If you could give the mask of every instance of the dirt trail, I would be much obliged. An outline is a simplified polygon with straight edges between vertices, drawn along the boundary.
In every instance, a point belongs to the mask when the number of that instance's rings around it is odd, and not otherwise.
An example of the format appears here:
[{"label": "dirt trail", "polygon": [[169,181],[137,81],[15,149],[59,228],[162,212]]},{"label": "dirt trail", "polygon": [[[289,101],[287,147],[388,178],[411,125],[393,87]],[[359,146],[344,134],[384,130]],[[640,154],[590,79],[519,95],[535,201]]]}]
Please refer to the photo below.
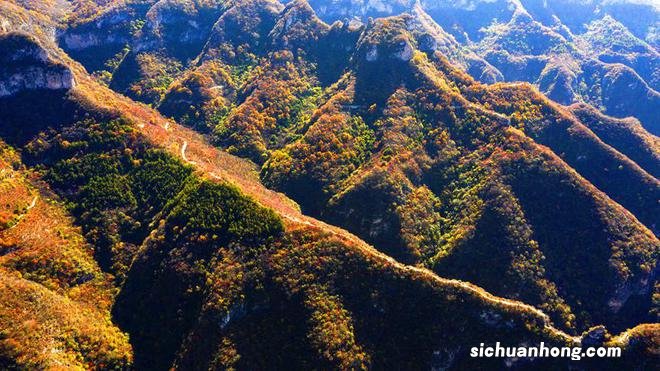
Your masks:
[{"label": "dirt trail", "polygon": [[[369,258],[383,262],[395,270],[423,277],[440,285],[460,288],[477,296],[485,301],[501,307],[511,308],[532,313],[545,323],[546,330],[567,342],[575,341],[575,338],[553,327],[547,315],[535,307],[513,300],[497,297],[470,283],[456,280],[442,278],[427,269],[403,264],[384,254],[347,231],[301,214],[299,205],[284,195],[266,188],[260,181],[258,169],[253,163],[221,151],[213,146],[200,134],[164,118],[153,109],[136,103],[110,90],[100,86],[88,78],[82,78],[81,85],[93,85],[98,95],[93,97],[87,97],[103,107],[105,101],[112,101],[115,105],[114,109],[120,112],[127,112],[126,117],[137,123],[137,127],[151,142],[180,156],[187,163],[195,167],[202,174],[208,178],[233,184],[264,206],[273,209],[283,218],[288,229],[305,228],[312,228],[332,235],[351,246],[361,251]],[[86,75],[82,70],[77,72],[81,75]]]},{"label": "dirt trail", "polygon": [[30,204],[26,207],[25,212],[17,217],[15,221],[16,221],[14,225],[8,229],[12,229],[16,227],[24,217],[28,214],[31,209],[35,207],[39,197],[38,195],[33,198],[33,199]]},{"label": "dirt trail", "polygon": [[[196,164],[196,162],[189,160],[186,155],[186,151],[188,144],[188,142],[184,140],[184,141],[181,147],[181,156],[184,161],[189,164],[194,165]],[[166,129],[167,131],[167,128]]]},{"label": "dirt trail", "polygon": [[[199,168],[212,178],[241,185],[249,182],[247,189],[241,188],[260,203],[275,210],[285,221],[288,228],[293,229],[301,227],[313,228],[326,232],[359,249],[369,257],[375,260],[384,261],[391,267],[399,271],[407,272],[408,274],[421,276],[445,286],[458,287],[475,295],[483,300],[509,309],[522,310],[533,313],[543,321],[547,330],[568,342],[577,342],[579,338],[571,336],[553,327],[548,315],[533,306],[517,301],[495,296],[475,285],[468,282],[452,279],[441,278],[431,271],[427,269],[400,263],[391,257],[379,251],[348,231],[304,215],[296,208],[288,206],[295,203],[283,195],[268,189],[259,182],[258,178],[252,178],[253,174],[237,174],[230,168],[222,169],[215,160],[224,156],[218,154],[219,150],[205,143],[203,139],[187,133],[187,129],[171,125],[170,130],[173,136],[179,136],[181,158],[186,162]],[[199,153],[210,155],[206,158],[200,158]],[[203,140],[192,141],[191,138],[195,138]]]},{"label": "dirt trail", "polygon": [[[120,112],[128,112],[127,117],[136,123],[142,133],[153,143],[179,155],[187,163],[195,167],[202,174],[208,178],[233,184],[264,206],[273,209],[283,218],[288,229],[305,228],[312,228],[332,235],[351,246],[363,252],[366,257],[380,261],[397,271],[419,276],[441,285],[463,289],[494,305],[532,313],[544,322],[546,330],[558,338],[564,339],[567,343],[579,341],[579,337],[573,337],[553,327],[547,315],[539,309],[524,303],[495,296],[475,285],[464,281],[442,278],[427,269],[406,265],[399,262],[369,245],[356,236],[342,229],[302,214],[298,205],[283,194],[267,189],[260,181],[258,168],[253,163],[219,150],[207,142],[206,138],[190,129],[177,124],[166,119],[153,109],[136,103],[97,84],[88,78],[81,78],[81,85],[93,85],[98,95],[93,97],[87,97],[103,107],[105,101],[111,101],[116,105],[112,107]],[[82,69],[77,74],[86,76]]]},{"label": "dirt trail", "polygon": [[[55,47],[56,57],[72,67],[78,86],[71,92],[76,98],[112,112],[121,112],[122,116],[134,122],[141,133],[153,143],[181,156],[184,161],[192,165],[210,179],[234,184],[261,204],[274,210],[283,218],[288,229],[305,228],[312,228],[331,234],[364,253],[367,257],[383,262],[398,271],[425,277],[431,282],[446,286],[457,287],[474,294],[484,300],[498,306],[524,310],[535,315],[545,323],[545,327],[550,333],[569,342],[578,339],[552,327],[549,317],[535,307],[513,300],[497,297],[470,283],[456,280],[442,278],[427,269],[403,264],[386,255],[345,230],[306,216],[302,214],[298,205],[283,194],[267,189],[260,181],[257,167],[250,162],[221,151],[209,144],[203,136],[191,130],[166,119],[153,109],[142,104],[137,103],[99,84],[90,77],[82,66]],[[36,205],[37,196],[27,209],[28,211]]]}]

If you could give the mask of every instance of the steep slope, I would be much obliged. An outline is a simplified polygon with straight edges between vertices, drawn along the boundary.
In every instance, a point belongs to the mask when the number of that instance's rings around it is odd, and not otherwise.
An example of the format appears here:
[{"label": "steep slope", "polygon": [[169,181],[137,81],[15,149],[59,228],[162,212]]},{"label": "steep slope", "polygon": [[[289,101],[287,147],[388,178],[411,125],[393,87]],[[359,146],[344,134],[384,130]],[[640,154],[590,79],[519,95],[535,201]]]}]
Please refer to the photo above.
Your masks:
[{"label": "steep slope", "polygon": [[[70,89],[75,83],[71,72],[63,65],[50,60],[43,49],[39,48],[35,43],[30,40],[28,35],[12,35],[2,39],[2,57],[0,61],[4,67],[0,72],[0,82],[0,96],[9,96],[21,91],[43,89],[51,90]],[[21,70],[12,67],[21,65]]]},{"label": "steep slope", "polygon": [[[657,135],[658,124],[654,109],[658,106],[657,77],[655,73],[658,58],[650,19],[659,14],[656,8],[637,4],[564,1],[561,6],[532,1],[475,1],[470,3],[409,1],[360,2],[346,1],[327,3],[299,1],[287,2],[286,9],[276,0],[253,2],[237,0],[233,1],[181,5],[165,2],[120,4],[106,8],[97,18],[85,18],[65,30],[60,38],[62,44],[87,66],[97,71],[98,78],[110,84],[114,89],[145,102],[158,105],[173,81],[183,76],[200,52],[200,43],[206,43],[200,57],[201,63],[218,57],[240,75],[252,67],[272,49],[286,49],[294,52],[300,45],[316,47],[304,57],[318,64],[319,79],[325,85],[333,83],[346,66],[346,51],[354,46],[352,32],[361,23],[351,17],[357,17],[366,23],[369,16],[384,16],[408,13],[414,16],[408,27],[425,35],[420,41],[420,50],[439,50],[454,64],[482,82],[511,81],[526,81],[534,84],[552,99],[562,104],[586,102],[615,117],[636,116],[647,130]],[[345,20],[333,26],[328,36],[327,25],[315,20],[305,23],[301,18],[316,18],[313,9],[326,21]],[[649,13],[649,18],[633,20],[623,14],[643,10]],[[287,45],[289,38],[299,38],[298,45]],[[314,41],[301,38],[307,33],[314,34]],[[575,7],[575,13],[566,13],[565,7]],[[298,32],[288,28],[299,24]],[[97,58],[91,57],[92,52],[100,54]]]},{"label": "steep slope", "polygon": [[594,132],[603,141],[636,162],[641,167],[650,174],[657,178],[660,176],[660,154],[658,153],[660,146],[658,137],[651,135],[645,131],[643,129],[638,121],[631,119],[615,119],[602,114],[592,107],[585,104],[578,104],[570,107],[571,111],[579,118],[582,123]]},{"label": "steep slope", "polygon": [[128,337],[110,322],[110,309],[114,295],[110,276],[102,272],[93,258],[92,249],[84,240],[80,230],[72,225],[72,219],[60,201],[37,176],[23,166],[17,152],[4,143],[0,143],[0,202],[2,206],[0,217],[0,356],[0,368],[7,369],[43,368],[63,367],[69,369],[97,369],[130,367],[133,359]]},{"label": "steep slope", "polygon": [[181,73],[183,68],[198,55],[204,46],[218,17],[225,10],[225,2],[220,0],[200,1],[180,1],[160,0],[149,8],[143,19],[134,19],[135,23],[131,26],[133,35],[125,51],[120,52],[116,59],[118,64],[110,78],[109,84],[112,88],[140,101],[155,104],[159,102],[173,79]]},{"label": "steep slope", "polygon": [[[330,4],[323,2],[310,2],[325,21],[356,17],[365,21],[372,16],[389,16],[416,12],[421,9],[460,44],[463,53],[469,55],[472,50],[491,65],[490,76],[502,75],[506,81],[526,81],[535,84],[552,99],[562,104],[570,104],[585,101],[597,107],[607,114],[622,118],[633,115],[641,120],[646,129],[657,135],[658,125],[655,115],[650,114],[648,107],[657,107],[657,26],[660,10],[652,3],[628,1],[579,1],[571,0],[551,2],[537,0],[460,2],[446,1],[400,1],[367,2],[341,1]],[[488,82],[481,70],[467,69],[476,80]],[[453,63],[452,54],[443,51]]]},{"label": "steep slope", "polygon": [[603,19],[592,22],[587,28],[586,32],[580,36],[583,42],[587,44],[585,51],[593,57],[607,63],[620,63],[629,66],[645,80],[651,88],[657,91],[660,84],[660,77],[658,73],[660,66],[660,55],[657,49],[637,38],[625,27],[607,14]]},{"label": "steep slope", "polygon": [[442,28],[451,33],[460,43],[471,40],[476,41],[481,39],[480,30],[490,25],[492,19],[510,19],[515,10],[521,6],[518,2],[510,0],[499,0],[491,1],[477,0],[466,3],[446,0],[432,1],[403,0],[383,1],[370,1],[348,0],[334,1],[329,3],[317,0],[311,0],[310,3],[322,18],[328,22],[347,19],[354,17],[365,21],[369,18],[396,16],[409,11],[415,7],[420,6],[434,18]]},{"label": "steep slope", "polygon": [[[577,342],[624,346],[625,356],[606,366],[653,365],[658,325],[641,325],[614,338],[598,329],[574,338],[556,328],[576,333],[603,322],[617,331],[655,318],[651,301],[659,244],[657,238],[629,212],[605,194],[653,215],[648,203],[657,191],[657,180],[602,141],[570,114],[525,85],[482,86],[449,64],[441,53],[425,54],[418,50],[418,38],[405,27],[408,16],[375,21],[359,34],[347,72],[333,84],[322,84],[312,63],[305,58],[313,48],[286,32],[268,32],[276,42],[258,60],[259,68],[236,86],[209,99],[237,100],[227,118],[251,107],[244,119],[260,113],[262,120],[232,127],[230,134],[247,138],[245,145],[257,144],[263,169],[210,146],[203,137],[160,116],[157,112],[104,88],[46,39],[38,40],[52,59],[68,67],[76,83],[72,89],[17,93],[1,98],[4,138],[23,147],[22,160],[38,169],[54,191],[66,199],[102,267],[115,274],[119,295],[113,306],[113,318],[130,336],[136,367],[227,368],[362,368],[503,367],[510,360],[470,358],[466,350],[480,342],[570,344]],[[458,279],[469,279],[501,295],[523,300],[543,309],[493,295],[466,281],[441,278],[430,270],[403,263],[417,263]],[[313,17],[292,17],[306,5],[298,0],[277,20],[277,30],[290,19],[316,23]],[[523,367],[562,367],[566,360],[539,359],[514,363]],[[375,249],[348,232],[302,214],[301,209],[346,227],[376,245]],[[230,82],[221,70],[232,65],[218,60],[220,72],[198,86]],[[577,166],[581,152],[603,160],[593,169]],[[260,184],[259,171],[264,180],[294,197],[302,206]],[[626,178],[635,189],[635,197],[625,198],[617,184]],[[493,268],[474,269],[474,261],[485,261],[481,254],[494,259]],[[603,176],[616,163],[626,175]],[[290,86],[295,93],[262,101]],[[357,30],[336,27],[340,35],[354,35]],[[3,351],[3,359],[16,360],[16,354]],[[322,26],[320,36],[332,35],[332,30]],[[294,116],[292,131],[282,128]],[[268,142],[273,133],[289,134]]]},{"label": "steep slope", "polygon": [[309,3],[323,19],[329,22],[333,22],[339,20],[349,19],[355,17],[365,20],[370,17],[385,17],[402,13],[409,9],[416,2],[412,0],[376,1],[363,2],[365,1],[345,0],[327,2],[320,0],[311,0]]},{"label": "steep slope", "polygon": [[582,34],[591,22],[604,17],[611,17],[624,25],[638,38],[647,42],[652,45],[658,46],[657,30],[654,25],[657,21],[657,13],[660,9],[653,0],[627,1],[592,1],[558,0],[551,2],[539,0],[521,0],[522,5],[537,19],[547,26],[566,29],[575,34]]},{"label": "steep slope", "polygon": [[[534,308],[495,297],[468,283],[441,279],[427,271],[401,265],[342,231],[301,215],[290,203],[281,203],[254,178],[248,187],[249,176],[245,169],[228,167],[227,158],[219,162],[205,162],[192,151],[203,150],[205,160],[223,156],[184,129],[172,125],[168,130],[150,123],[137,132],[145,118],[159,118],[147,109],[127,110],[131,105],[80,75],[75,75],[80,84],[63,98],[95,117],[109,105],[129,104],[120,111],[110,109],[110,116],[117,114],[139,120],[135,124],[120,120],[97,122],[93,119],[51,128],[26,147],[25,158],[43,168],[45,179],[70,202],[77,222],[82,224],[88,239],[95,242],[95,254],[102,263],[108,254],[114,262],[109,268],[124,282],[113,310],[117,321],[130,332],[137,367],[195,363],[228,367],[262,364],[277,347],[262,341],[301,331],[309,338],[295,353],[277,351],[290,357],[281,360],[282,364],[366,367],[370,364],[397,365],[430,365],[443,341],[442,333],[451,334],[454,344],[471,344],[471,335],[484,332],[478,328],[500,329],[502,338],[521,336],[530,340],[540,338],[563,344],[573,339],[547,326],[547,317]],[[371,333],[378,328],[390,328],[400,315],[432,321],[411,331],[419,335],[408,339],[403,346],[419,349],[413,354],[390,357],[392,344],[385,344]],[[167,142],[180,146],[183,159],[211,171],[206,174],[238,183],[244,190],[278,211],[265,209],[224,181],[217,183],[186,172],[187,167],[164,153],[147,149],[154,144],[169,147]],[[403,285],[398,292],[414,298],[423,293],[438,303],[421,314],[400,306],[402,301],[390,291],[398,283]],[[285,318],[283,323],[253,339],[248,335],[254,323],[252,313],[262,316],[265,310],[266,317]],[[396,317],[375,317],[364,303],[369,295],[384,312]],[[187,346],[200,335],[213,337],[208,350]],[[127,254],[136,256],[129,268],[121,265],[119,258]],[[140,225],[147,225],[153,215],[154,233],[142,234]],[[145,240],[137,251],[129,246],[140,234]],[[98,250],[107,236],[114,243],[108,251]],[[174,306],[159,305],[166,289]],[[18,361],[14,352],[3,351],[3,360]],[[371,283],[382,285],[380,299],[373,298],[374,287]],[[437,315],[439,309],[453,314],[450,322]],[[454,360],[456,349],[446,349],[447,361]],[[84,355],[95,362],[106,362],[93,353]],[[422,347],[417,341],[426,338],[436,339]],[[323,255],[328,258],[320,267],[316,259]],[[75,330],[86,329],[77,322],[70,323]],[[492,310],[496,317],[478,320]],[[95,159],[96,167],[85,166],[89,159]],[[367,284],[363,289],[351,284],[357,281]],[[13,128],[17,123],[11,119],[3,123]],[[29,289],[11,284],[23,294]],[[45,310],[48,320],[59,318]],[[186,181],[171,178],[180,173]],[[536,328],[531,333],[524,323]],[[410,331],[406,326],[395,331]],[[45,362],[58,361],[50,356]],[[298,346],[289,341],[284,346]]]},{"label": "steep slope", "polygon": [[[614,235],[641,260],[634,264],[655,266],[658,240],[625,210],[607,199],[567,165],[565,161],[612,197],[627,206],[651,227],[656,221],[657,180],[601,141],[574,118],[524,86],[502,86],[490,88],[473,83],[463,91],[475,103],[469,103],[452,89],[450,83],[415,49],[416,41],[404,26],[407,18],[403,16],[375,22],[360,39],[351,74],[329,93],[330,97],[313,116],[303,137],[275,152],[264,166],[262,175],[268,184],[284,191],[300,203],[304,210],[343,226],[401,260],[435,265],[443,258],[453,270],[442,272],[478,282],[503,295],[534,295],[554,308],[558,313],[565,310],[558,298],[549,299],[546,294],[523,294],[515,290],[513,283],[502,283],[502,271],[480,272],[480,276],[466,276],[471,261],[481,259],[471,255],[460,264],[449,258],[454,251],[485,251],[483,243],[495,237],[482,237],[463,247],[454,247],[472,239],[471,230],[501,234],[506,226],[478,224],[491,203],[496,207],[499,202],[516,203],[515,198],[523,198],[530,189],[506,189],[509,158],[499,151],[518,153],[518,165],[533,173],[533,167],[525,158],[546,157],[546,150],[532,143],[530,138],[563,155],[563,161],[552,155],[542,160],[541,177],[550,177],[551,172],[562,172],[575,183],[573,192],[585,194],[608,213],[583,217],[609,226],[601,242],[614,252],[620,249],[612,239]],[[559,219],[568,224],[552,227],[537,219],[526,223],[532,231],[510,239],[511,249],[521,249],[520,258],[531,248],[538,257],[559,253],[557,236],[552,243],[531,235],[542,231],[570,231],[568,219]],[[590,250],[595,237],[581,239],[578,235],[593,228],[583,224],[569,233],[565,245]],[[512,223],[544,214],[540,209],[521,211],[516,216],[508,207],[501,210],[501,218],[510,218]],[[437,229],[429,233],[416,225],[412,212],[424,214],[422,219]],[[646,241],[640,245],[626,233],[615,232],[625,224]],[[590,311],[601,310],[612,297],[605,294]],[[508,125],[524,130],[529,137],[517,138],[518,134],[505,130]],[[547,285],[542,270],[531,282],[542,287]],[[627,173],[613,176],[607,168],[618,165]],[[583,166],[578,158],[591,152],[591,165]],[[631,184],[637,184],[639,195],[629,198]],[[612,306],[612,314],[599,314],[599,322],[619,311]],[[641,282],[654,269],[642,268]],[[573,295],[567,287],[560,287],[561,295]],[[565,202],[547,199],[547,207]],[[503,116],[483,108],[482,104],[507,115]],[[500,191],[509,195],[491,200]],[[607,258],[601,268],[593,268],[609,270]],[[524,265],[532,268],[537,257]],[[619,284],[612,284],[612,294],[618,290]],[[388,80],[378,80],[383,75],[395,77]],[[651,286],[645,286],[645,295],[650,295]],[[427,204],[414,206],[425,197]],[[596,160],[603,161],[602,167],[593,165]],[[603,230],[596,226],[593,233],[600,234]],[[419,197],[430,190],[431,196]],[[610,219],[610,212],[620,216]],[[586,287],[582,294],[592,294]],[[506,263],[498,269],[508,270]]]},{"label": "steep slope", "polygon": [[[629,160],[626,139],[614,135],[614,127],[594,132],[568,112],[547,100],[528,85],[480,86],[454,66],[468,70],[480,59],[460,50],[457,42],[432,21],[419,3],[410,14],[373,21],[362,28],[323,24],[305,1],[295,1],[282,8],[275,3],[234,2],[215,25],[199,63],[169,88],[159,110],[205,132],[211,131],[215,144],[264,165],[260,172],[265,182],[298,200],[304,211],[345,227],[401,261],[435,267],[440,272],[476,282],[497,293],[543,306],[570,329],[582,329],[602,321],[618,328],[648,320],[652,291],[658,242],[652,232],[657,224],[659,184],[652,173],[655,160],[634,155],[641,165]],[[580,52],[567,41],[571,39],[536,21],[518,4],[506,26],[492,26],[490,33],[480,41],[485,50],[501,50],[509,59],[514,52],[540,66],[548,62],[547,54],[563,50],[570,66],[557,72],[570,74]],[[570,273],[571,269],[550,262],[537,270],[538,260],[573,252],[576,262],[584,259],[579,252],[590,250],[594,240],[604,259],[593,259],[591,270],[609,278],[599,295],[573,282],[585,280]],[[529,208],[529,178],[521,178],[526,170],[547,179],[548,184],[570,183],[563,198],[541,200],[542,208]],[[496,235],[507,236],[496,245],[503,260],[490,271],[476,271],[468,265],[486,241],[497,241]],[[549,222],[557,218],[546,212],[564,203],[589,205],[582,224],[560,217],[558,226]],[[328,58],[318,53],[343,46],[345,52],[334,53],[332,65],[347,69],[345,74],[325,74]],[[559,95],[577,84],[578,76],[563,83],[550,84]],[[257,36],[245,40],[233,30],[242,30]],[[642,148],[652,154],[654,141],[647,139]],[[520,276],[534,289],[520,291]],[[416,217],[435,226],[428,232]],[[624,307],[633,293],[635,305]],[[620,263],[610,263],[624,250]],[[510,281],[502,282],[498,277],[507,273]],[[544,77],[555,73],[546,65]],[[566,231],[558,241],[557,230]],[[522,223],[519,231],[510,229]]]},{"label": "steep slope", "polygon": [[609,16],[593,23],[582,36],[576,37],[569,33],[563,36],[560,30],[556,31],[535,20],[525,10],[518,10],[507,24],[495,24],[486,29],[486,36],[477,47],[477,52],[503,73],[507,81],[526,81],[534,83],[552,99],[562,104],[584,101],[601,108],[606,114],[618,117],[637,116],[651,133],[657,134],[658,127],[657,118],[650,112],[658,106],[658,93],[650,86],[655,86],[654,66],[657,62],[657,51],[632,35],[619,23]]},{"label": "steep slope", "polygon": [[139,19],[144,19],[149,6],[149,2],[109,2],[109,7],[95,11],[100,12],[93,16],[70,15],[67,20],[70,25],[58,35],[59,43],[66,52],[85,66],[89,72],[101,75],[107,80],[109,74],[113,73],[119,63],[126,55],[133,38],[140,30],[143,24]]},{"label": "steep slope", "polygon": [[418,38],[419,47],[422,52],[433,53],[438,52],[448,58],[453,65],[461,68],[479,81],[486,83],[493,83],[504,80],[500,72],[476,54],[461,47],[456,41],[453,36],[444,31],[424,10],[419,3],[413,7],[411,14],[414,18],[415,24],[408,24],[408,29],[421,34]]},{"label": "steep slope", "polygon": [[254,57],[253,54],[261,55],[268,44],[268,34],[275,24],[277,15],[282,11],[283,7],[279,2],[270,0],[249,1],[240,0],[230,2],[228,8],[217,21],[214,25],[212,33],[204,50],[202,60],[216,58],[231,62],[236,61],[242,64],[249,64]]}]

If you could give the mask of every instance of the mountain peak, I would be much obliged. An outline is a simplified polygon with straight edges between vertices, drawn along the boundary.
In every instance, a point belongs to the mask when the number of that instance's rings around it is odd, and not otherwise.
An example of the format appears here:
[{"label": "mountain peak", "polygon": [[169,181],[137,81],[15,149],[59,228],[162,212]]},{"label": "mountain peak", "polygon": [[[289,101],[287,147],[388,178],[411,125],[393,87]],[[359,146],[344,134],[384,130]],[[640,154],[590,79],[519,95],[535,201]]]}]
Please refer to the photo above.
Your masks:
[{"label": "mountain peak", "polygon": [[658,52],[644,41],[633,35],[624,25],[609,14],[605,14],[601,19],[593,21],[587,25],[587,31],[582,35],[582,39],[586,40],[589,44],[589,48],[596,52],[633,53],[644,53],[659,56]]},{"label": "mountain peak", "polygon": [[[0,35],[0,353],[0,368],[161,369],[443,369],[564,368],[576,363],[568,359],[511,359],[470,357],[475,340],[561,347],[591,345],[620,348],[622,357],[584,360],[584,368],[651,369],[658,344],[657,304],[660,249],[658,222],[660,192],[658,138],[644,130],[657,121],[660,96],[644,82],[658,73],[657,60],[647,53],[606,51],[592,55],[578,48],[599,52],[584,39],[584,28],[561,34],[566,17],[586,25],[614,8],[595,14],[579,0],[539,0],[84,0],[82,11],[65,0],[44,1],[65,6],[63,21],[38,7],[13,13],[6,4],[36,4],[35,0],[0,0],[0,28],[30,32]],[[630,31],[629,23],[612,12],[592,33],[615,39],[621,24]],[[62,28],[34,28],[41,16]],[[608,118],[609,113],[639,116],[640,121]],[[563,107],[581,98],[596,106]],[[81,22],[67,18],[77,12],[86,16]],[[117,5],[122,12],[97,12]],[[610,24],[614,34],[598,31]]]},{"label": "mountain peak", "polygon": [[380,62],[390,59],[402,61],[406,62],[412,59],[414,48],[414,41],[408,30],[412,16],[405,14],[403,15],[382,19],[377,19],[368,26],[358,43],[358,59],[362,59],[368,62]]},{"label": "mountain peak", "polygon": [[328,31],[330,27],[319,18],[314,10],[310,5],[307,0],[296,0],[289,3],[281,13],[270,35],[275,45],[279,47],[297,49],[295,48],[307,49],[311,47],[310,42],[314,42],[318,40],[322,34]]},{"label": "mountain peak", "polygon": [[314,13],[315,15],[315,12],[309,3],[308,0],[293,0],[288,3],[285,7],[285,12],[286,12],[290,10],[297,9],[301,11],[309,13]]},{"label": "mountain peak", "polygon": [[237,0],[228,4],[229,6],[214,25],[202,55],[203,60],[218,58],[225,60],[231,60],[245,58],[250,59],[249,54],[260,54],[266,46],[269,32],[273,29],[278,17],[284,8],[282,4],[274,0]]}]

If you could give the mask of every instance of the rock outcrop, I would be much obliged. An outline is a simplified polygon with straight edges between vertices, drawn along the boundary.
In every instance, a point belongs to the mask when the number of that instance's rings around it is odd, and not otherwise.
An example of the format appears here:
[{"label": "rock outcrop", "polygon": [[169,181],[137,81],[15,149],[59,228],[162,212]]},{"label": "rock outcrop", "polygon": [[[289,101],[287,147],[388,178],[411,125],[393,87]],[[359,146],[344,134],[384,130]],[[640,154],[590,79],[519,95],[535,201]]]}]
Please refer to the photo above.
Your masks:
[{"label": "rock outcrop", "polygon": [[26,90],[56,90],[69,89],[76,85],[72,72],[69,68],[50,59],[46,50],[32,37],[21,33],[11,33],[0,36],[0,73],[0,97],[10,96]]}]

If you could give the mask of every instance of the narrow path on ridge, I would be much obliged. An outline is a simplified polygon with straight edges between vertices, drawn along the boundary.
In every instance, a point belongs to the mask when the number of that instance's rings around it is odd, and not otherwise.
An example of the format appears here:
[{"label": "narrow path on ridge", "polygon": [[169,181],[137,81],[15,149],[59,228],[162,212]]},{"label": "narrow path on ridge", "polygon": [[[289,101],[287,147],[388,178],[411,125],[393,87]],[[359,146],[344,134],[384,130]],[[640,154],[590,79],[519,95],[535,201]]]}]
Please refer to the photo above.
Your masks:
[{"label": "narrow path on ridge", "polygon": [[[460,288],[474,294],[484,300],[504,307],[525,310],[533,313],[542,319],[546,328],[565,339],[574,342],[579,342],[579,338],[567,334],[553,327],[549,316],[542,311],[535,307],[521,302],[496,296],[471,283],[459,280],[440,277],[428,269],[404,264],[397,261],[393,258],[369,245],[348,231],[304,215],[298,210],[279,207],[273,198],[264,198],[263,194],[271,194],[276,193],[259,183],[259,187],[247,193],[258,200],[262,204],[273,209],[293,228],[302,226],[314,228],[330,234],[358,248],[371,258],[385,261],[398,270],[423,276],[431,280],[442,284]],[[200,146],[205,146],[204,142],[189,142],[188,139],[180,138],[180,155],[185,162],[201,169],[212,178],[221,181],[228,181],[235,184],[237,180],[230,172],[216,168],[209,172],[208,165],[215,166],[209,161],[195,161],[190,158],[198,159],[194,154],[187,152],[191,143]],[[206,149],[212,152],[221,152],[216,147]],[[279,197],[286,197],[278,192]],[[218,172],[226,175],[218,176]]]},{"label": "narrow path on ridge", "polygon": [[31,204],[26,207],[25,212],[17,217],[16,220],[15,224],[8,229],[12,229],[16,227],[20,222],[29,212],[32,208],[34,208],[38,200],[39,196],[37,196],[39,195],[35,196],[31,202]]}]

